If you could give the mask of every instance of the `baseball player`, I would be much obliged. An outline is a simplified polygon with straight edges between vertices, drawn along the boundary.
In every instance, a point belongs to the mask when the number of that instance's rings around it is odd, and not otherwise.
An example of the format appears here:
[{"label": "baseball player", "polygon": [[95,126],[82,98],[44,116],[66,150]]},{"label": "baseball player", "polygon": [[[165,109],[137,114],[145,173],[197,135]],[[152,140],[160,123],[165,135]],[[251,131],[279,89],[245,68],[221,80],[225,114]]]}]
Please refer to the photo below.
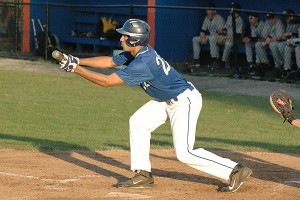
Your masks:
[{"label": "baseball player", "polygon": [[300,68],[300,27],[299,30],[299,43],[295,48],[295,52],[296,62],[298,69],[299,72]]},{"label": "baseball player", "polygon": [[[265,62],[267,65],[268,63],[268,59],[265,52],[261,55],[258,54],[261,53],[257,51],[256,44],[261,40],[262,36],[262,32],[265,25],[259,18],[259,14],[257,13],[248,13],[248,18],[250,25],[250,35],[248,35],[243,38],[243,41],[245,44],[246,57],[248,64],[250,73],[251,72],[255,72],[257,64],[258,65],[260,65]],[[253,57],[254,55],[253,49],[255,48],[256,59],[255,62]],[[267,57],[261,60],[262,56],[263,56]]]},{"label": "baseball player", "polygon": [[[193,46],[193,53],[194,63],[199,63],[200,51],[201,45],[205,45],[209,43],[210,45],[210,52],[211,58],[210,65],[215,65],[217,61],[219,58],[219,47],[216,42],[218,38],[217,30],[224,28],[225,21],[223,17],[221,15],[217,14],[215,9],[215,4],[210,3],[207,7],[211,8],[206,11],[207,15],[204,20],[200,34],[200,36],[196,36],[192,38]],[[209,42],[212,41],[213,39],[213,42]]]},{"label": "baseball player", "polygon": [[275,15],[270,9],[267,15],[267,22],[264,28],[263,32],[263,36],[265,39],[265,41],[261,43],[258,47],[262,53],[262,48],[266,48],[269,47],[271,51],[272,56],[274,60],[275,66],[275,70],[277,71],[277,75],[281,76],[281,70],[283,66],[284,62],[283,55],[282,51],[285,49],[280,49],[283,41],[282,36],[285,30],[285,28],[281,20],[277,17]]},{"label": "baseball player", "polygon": [[[224,45],[224,49],[222,57],[222,63],[220,67],[220,68],[224,68],[229,57],[231,49],[232,48],[234,43],[233,40],[233,31],[232,16],[231,12],[233,11],[230,11],[230,15],[228,17],[224,26],[224,29],[218,30],[218,32],[220,35],[220,36],[217,42],[218,42],[219,45]],[[241,16],[239,11],[234,11],[235,22],[236,26],[236,32],[237,38],[235,38],[239,40],[243,37],[245,26],[244,22]],[[236,9],[241,9],[241,5],[238,3],[234,2],[231,4],[231,8]]]},{"label": "baseball player", "polygon": [[300,18],[299,15],[296,23],[298,27],[298,38],[292,38],[287,40],[288,47],[289,46],[290,46],[295,48],[295,54],[297,67],[297,71],[300,71]]},{"label": "baseball player", "polygon": [[[285,40],[289,39],[296,38],[299,36],[298,30],[298,26],[296,23],[292,23],[293,15],[295,15],[295,12],[291,9],[287,9],[283,11],[283,12],[286,22],[286,30],[282,37]],[[288,44],[290,43],[283,43],[280,48],[281,48],[285,51],[283,51],[284,57],[284,67],[283,76],[285,76],[291,71],[291,67],[293,62],[292,57],[292,53],[295,52],[295,46],[291,45]]]},{"label": "baseball player", "polygon": [[[130,138],[131,170],[135,172],[135,176],[127,181],[123,182],[119,182],[116,186],[121,188],[125,187],[146,188],[154,186],[154,179],[151,172],[151,165],[149,157],[151,132],[153,131],[168,120],[170,121],[175,151],[178,160],[192,167],[230,182],[228,186],[222,188],[221,191],[228,192],[235,192],[252,172],[248,167],[225,158],[220,157],[208,151],[201,148],[197,149],[193,149],[195,137],[197,121],[202,107],[202,98],[200,93],[193,85],[184,78],[166,61],[148,44],[150,36],[150,26],[145,22],[138,19],[129,19],[124,23],[123,27],[115,30],[122,35],[120,39],[124,52],[113,57],[105,56],[81,59],[68,55],[66,60],[61,62],[61,68],[68,72],[73,72],[94,83],[104,87],[110,87],[126,83],[131,86],[140,86],[142,90],[148,94],[152,99],[140,108],[131,116],[129,121],[130,129]],[[106,75],[96,72],[91,71],[82,66],[89,66],[95,68],[114,68],[119,65],[127,65],[126,67],[115,72],[109,75]]]}]

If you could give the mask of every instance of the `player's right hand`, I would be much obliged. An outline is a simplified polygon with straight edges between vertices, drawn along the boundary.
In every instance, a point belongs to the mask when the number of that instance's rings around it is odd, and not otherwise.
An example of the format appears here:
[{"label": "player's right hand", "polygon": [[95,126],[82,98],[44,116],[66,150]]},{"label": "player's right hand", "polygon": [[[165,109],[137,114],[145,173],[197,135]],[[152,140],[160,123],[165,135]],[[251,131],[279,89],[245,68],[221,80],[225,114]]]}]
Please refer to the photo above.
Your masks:
[{"label": "player's right hand", "polygon": [[67,59],[64,60],[60,62],[60,68],[67,72],[75,72],[76,69],[79,64],[79,58],[77,57],[75,57],[70,54],[68,56],[67,54]]},{"label": "player's right hand", "polygon": [[201,40],[201,44],[205,45],[205,43],[206,45],[208,41],[207,37],[202,37]]},{"label": "player's right hand", "polygon": [[248,37],[244,37],[242,40],[243,42],[247,44],[251,42],[251,39]]}]

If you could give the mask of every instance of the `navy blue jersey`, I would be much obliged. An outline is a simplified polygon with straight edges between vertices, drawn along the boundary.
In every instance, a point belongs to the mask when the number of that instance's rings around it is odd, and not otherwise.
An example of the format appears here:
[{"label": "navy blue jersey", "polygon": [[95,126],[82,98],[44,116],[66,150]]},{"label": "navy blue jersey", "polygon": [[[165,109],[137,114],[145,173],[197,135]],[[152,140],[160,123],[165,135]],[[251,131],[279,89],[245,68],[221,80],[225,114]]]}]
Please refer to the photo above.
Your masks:
[{"label": "navy blue jersey", "polygon": [[155,99],[159,101],[165,101],[176,97],[188,88],[190,87],[190,85],[185,78],[184,78],[171,66],[164,59],[160,57],[157,53],[152,47],[148,45],[141,49],[137,54],[135,58],[128,52],[124,52],[120,54],[113,57],[113,61],[118,65],[124,65],[129,64],[125,68],[120,70],[116,71],[116,74],[125,82],[130,86],[139,85],[145,90],[145,92]]}]

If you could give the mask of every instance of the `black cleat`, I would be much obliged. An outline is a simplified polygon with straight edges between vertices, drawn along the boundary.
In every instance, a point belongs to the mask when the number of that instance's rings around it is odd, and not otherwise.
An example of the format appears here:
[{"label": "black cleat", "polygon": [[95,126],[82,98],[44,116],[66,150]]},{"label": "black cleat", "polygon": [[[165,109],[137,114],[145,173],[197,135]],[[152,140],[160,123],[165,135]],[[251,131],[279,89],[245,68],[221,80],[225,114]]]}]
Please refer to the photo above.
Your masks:
[{"label": "black cleat", "polygon": [[236,192],[247,178],[252,174],[252,170],[249,168],[241,164],[238,164],[232,171],[229,178],[230,178],[230,184],[227,186],[222,188],[221,191],[222,192]]},{"label": "black cleat", "polygon": [[117,183],[116,187],[121,188],[152,188],[154,185],[154,180],[151,172],[148,172],[144,170],[139,170],[141,171],[136,172],[135,176],[131,179],[127,180],[129,181],[121,182]]}]

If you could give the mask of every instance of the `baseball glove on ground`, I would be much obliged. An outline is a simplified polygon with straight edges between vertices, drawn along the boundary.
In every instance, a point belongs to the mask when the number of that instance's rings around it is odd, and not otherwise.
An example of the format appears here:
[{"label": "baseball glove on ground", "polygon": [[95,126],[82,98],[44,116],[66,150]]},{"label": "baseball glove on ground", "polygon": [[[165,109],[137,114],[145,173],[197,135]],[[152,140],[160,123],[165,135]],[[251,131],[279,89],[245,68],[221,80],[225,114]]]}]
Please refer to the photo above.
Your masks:
[{"label": "baseball glove on ground", "polygon": [[294,114],[295,116],[293,105],[293,97],[291,96],[284,90],[279,89],[279,90],[274,91],[270,96],[270,103],[272,107],[276,112],[280,113],[283,118],[284,118],[284,122],[287,121],[290,123],[295,119]]}]

